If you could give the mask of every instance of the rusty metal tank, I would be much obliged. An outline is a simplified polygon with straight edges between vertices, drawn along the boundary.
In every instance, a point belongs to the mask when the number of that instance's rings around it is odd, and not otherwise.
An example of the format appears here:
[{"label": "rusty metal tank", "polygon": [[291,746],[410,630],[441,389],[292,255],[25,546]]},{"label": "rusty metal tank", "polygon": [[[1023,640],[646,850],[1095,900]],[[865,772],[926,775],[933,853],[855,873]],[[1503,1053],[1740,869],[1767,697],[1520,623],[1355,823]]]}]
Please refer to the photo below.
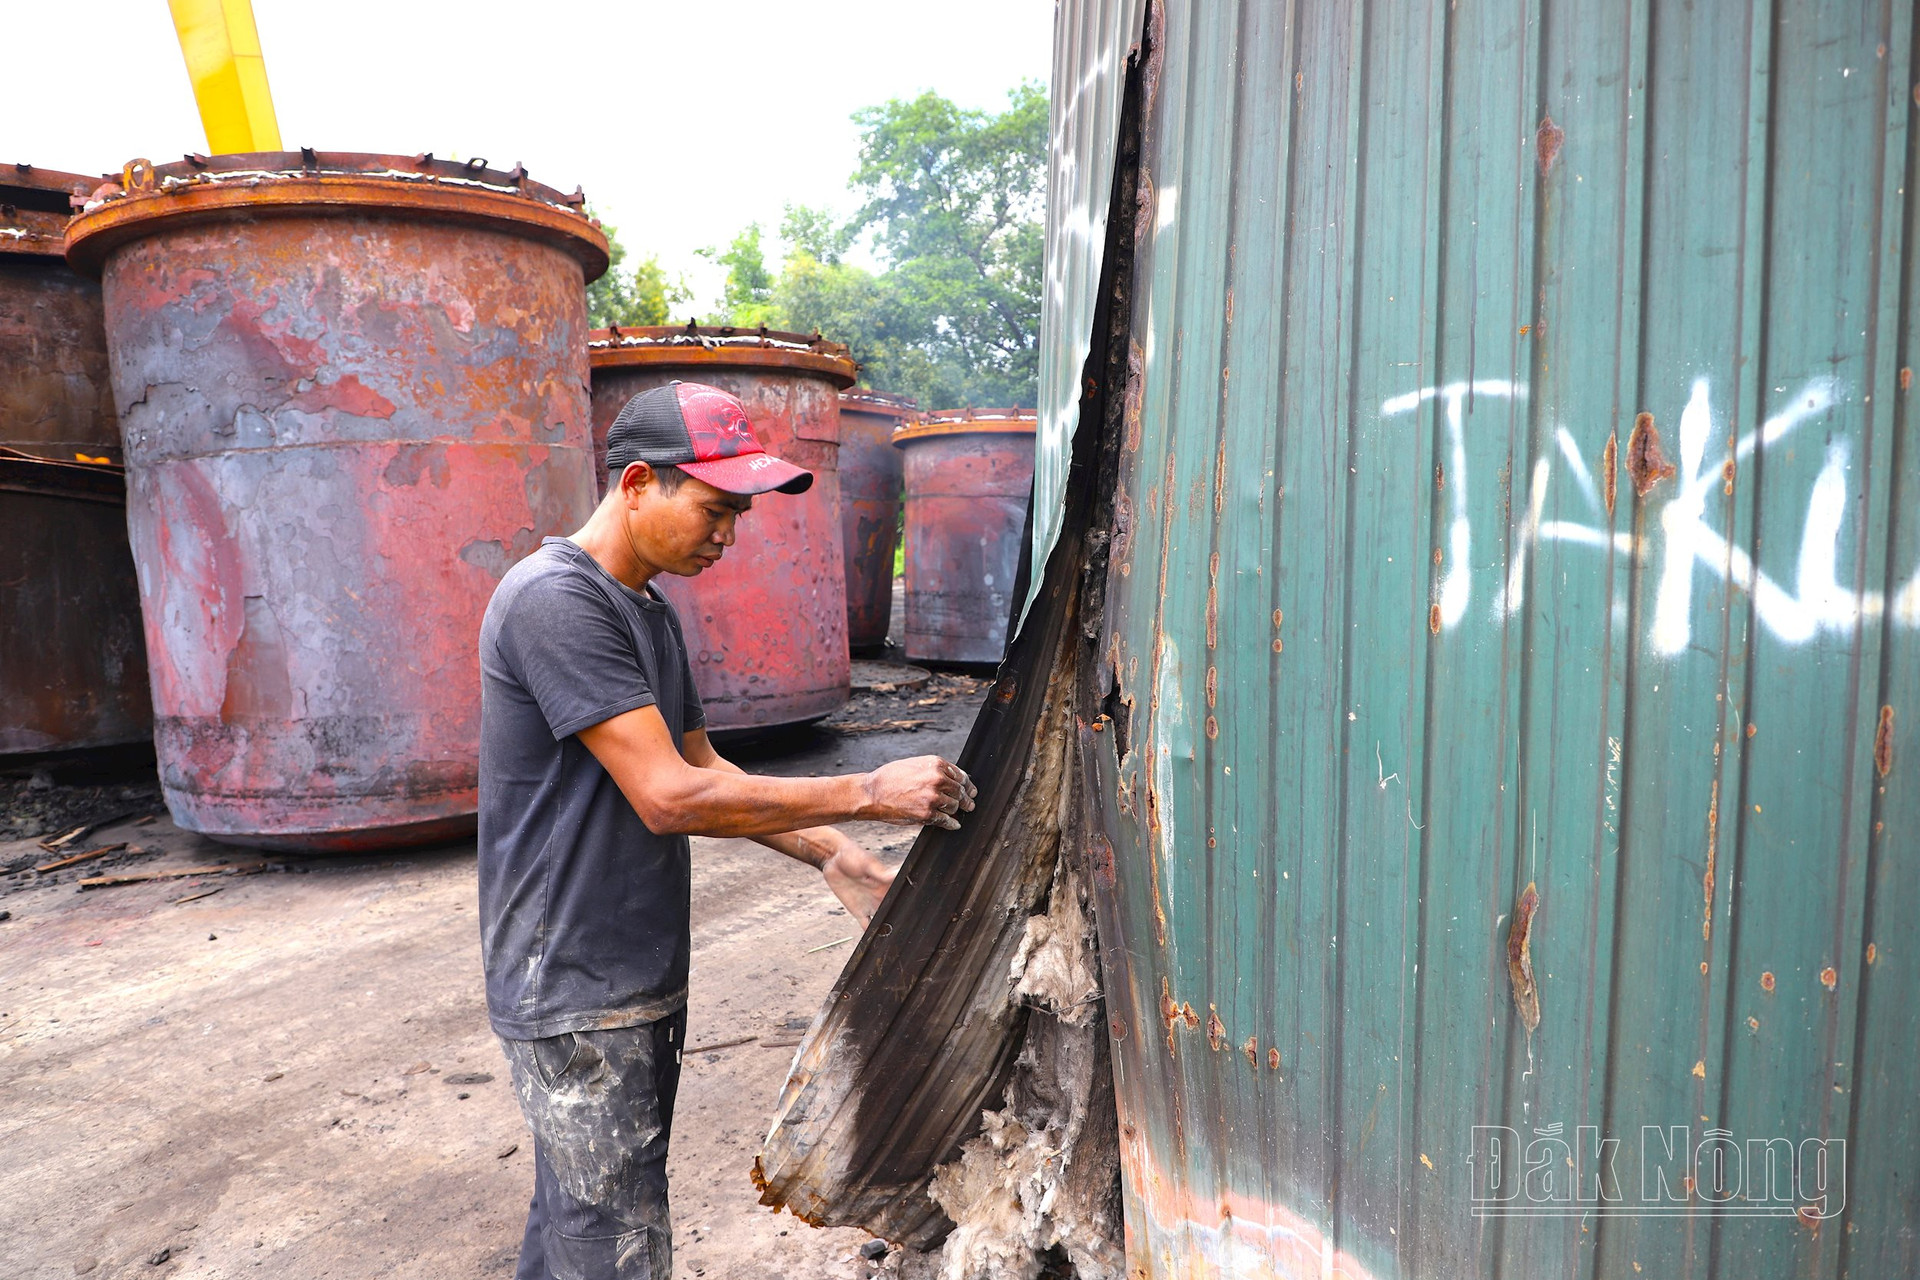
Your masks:
[{"label": "rusty metal tank", "polygon": [[935,411],[893,433],[893,445],[904,451],[906,654],[918,662],[997,663],[1004,654],[1034,469],[1035,411],[1014,408]]},{"label": "rusty metal tank", "polygon": [[125,486],[112,401],[99,284],[69,268],[63,255],[71,197],[92,192],[102,179],[19,164],[0,165],[0,656],[0,756],[33,756],[142,743],[151,736],[152,716],[138,599],[125,523]]},{"label": "rusty metal tank", "polygon": [[891,446],[892,433],[917,415],[913,399],[862,389],[841,393],[839,469],[847,596],[848,637],[851,650],[859,652],[880,648],[887,640],[902,497],[902,454]]},{"label": "rusty metal tank", "polygon": [[124,472],[117,466],[55,460],[0,446],[0,655],[0,756],[38,756],[145,742],[151,734],[152,716],[137,587],[127,540]]},{"label": "rusty metal tank", "polygon": [[606,269],[607,243],[573,198],[477,162],[306,151],[129,164],[120,183],[91,200],[69,229],[69,261],[103,278],[107,338],[128,468],[130,529],[153,673],[156,745],[166,802],[179,824],[221,840],[278,848],[353,849],[433,841],[471,830],[476,803],[479,698],[475,636],[486,601],[504,571],[547,536],[579,526],[592,509],[584,283]]},{"label": "rusty metal tank", "polygon": [[758,438],[769,451],[815,472],[815,483],[802,495],[762,495],[740,523],[737,543],[719,564],[693,579],[669,578],[659,582],[682,622],[697,687],[712,731],[756,730],[817,720],[845,704],[849,696],[847,609],[840,518],[838,393],[853,384],[856,368],[845,347],[812,334],[690,326],[595,330],[591,347],[594,436],[599,482],[605,487],[605,433],[630,396],[676,379],[718,386],[742,400]]}]

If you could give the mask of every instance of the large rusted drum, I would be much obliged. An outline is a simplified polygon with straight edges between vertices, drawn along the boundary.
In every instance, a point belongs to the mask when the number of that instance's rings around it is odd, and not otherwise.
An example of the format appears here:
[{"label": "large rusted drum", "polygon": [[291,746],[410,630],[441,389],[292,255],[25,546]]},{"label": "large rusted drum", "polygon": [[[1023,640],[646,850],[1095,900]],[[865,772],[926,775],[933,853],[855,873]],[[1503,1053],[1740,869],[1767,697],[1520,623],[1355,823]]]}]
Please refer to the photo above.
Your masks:
[{"label": "large rusted drum", "polygon": [[905,453],[905,651],[912,660],[959,663],[997,663],[1004,653],[1034,468],[1035,413],[1027,408],[932,412],[893,433],[893,443]]},{"label": "large rusted drum", "polygon": [[476,806],[479,695],[475,640],[484,605],[504,571],[547,536],[577,528],[593,506],[583,284],[606,269],[606,241],[568,197],[480,163],[306,152],[230,156],[151,168],[138,161],[69,228],[69,260],[103,277],[107,336],[129,475],[129,522],[154,682],[155,736],[165,800],[179,824],[219,839],[276,848],[351,849],[431,841],[470,831]]},{"label": "large rusted drum", "polygon": [[145,742],[151,734],[152,720],[147,668],[134,568],[127,542],[124,474],[118,466],[58,461],[0,447],[0,656],[0,756],[69,752]]},{"label": "large rusted drum", "polygon": [[115,462],[120,456],[97,281],[72,271],[62,256],[71,197],[91,193],[102,179],[13,164],[0,167],[0,756],[35,755],[142,743],[151,736],[151,706],[133,565],[127,543],[124,476]]},{"label": "large rusted drum", "polygon": [[841,393],[839,467],[842,503],[841,514],[846,572],[849,647],[857,653],[882,647],[887,639],[902,496],[902,455],[890,445],[893,432],[916,415],[914,400],[863,389]]},{"label": "large rusted drum", "polygon": [[756,730],[817,720],[845,704],[850,694],[846,596],[839,512],[839,391],[853,384],[856,368],[845,347],[810,335],[688,326],[594,331],[591,351],[595,456],[604,463],[606,433],[618,411],[632,395],[676,379],[716,385],[741,399],[760,443],[770,452],[815,472],[815,482],[803,495],[763,494],[738,524],[737,542],[718,564],[692,579],[657,579],[683,624],[695,681],[712,731]]}]

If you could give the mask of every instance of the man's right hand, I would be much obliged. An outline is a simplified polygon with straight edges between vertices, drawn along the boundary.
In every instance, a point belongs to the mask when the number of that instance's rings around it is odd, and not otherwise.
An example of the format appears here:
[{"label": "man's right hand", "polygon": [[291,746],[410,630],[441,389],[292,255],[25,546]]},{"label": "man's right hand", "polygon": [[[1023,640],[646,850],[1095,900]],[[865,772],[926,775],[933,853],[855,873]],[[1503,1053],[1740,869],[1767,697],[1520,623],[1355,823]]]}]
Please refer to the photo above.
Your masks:
[{"label": "man's right hand", "polygon": [[965,772],[938,756],[920,756],[890,763],[864,776],[863,784],[869,800],[868,811],[860,816],[900,825],[931,824],[950,829],[959,829],[958,813],[973,810],[977,788]]}]

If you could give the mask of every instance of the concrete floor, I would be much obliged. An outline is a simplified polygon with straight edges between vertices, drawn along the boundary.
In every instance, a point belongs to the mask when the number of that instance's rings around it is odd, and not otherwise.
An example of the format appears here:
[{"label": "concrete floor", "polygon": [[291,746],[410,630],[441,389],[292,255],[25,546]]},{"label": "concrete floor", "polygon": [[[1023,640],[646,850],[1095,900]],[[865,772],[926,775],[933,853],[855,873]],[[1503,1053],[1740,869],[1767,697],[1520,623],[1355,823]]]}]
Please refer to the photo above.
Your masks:
[{"label": "concrete floor", "polygon": [[[471,844],[371,859],[277,857],[262,874],[201,876],[77,892],[82,874],[247,861],[254,855],[204,841],[165,821],[103,828],[84,843],[132,842],[144,849],[51,874],[20,873],[0,885],[0,1098],[0,1224],[0,1274],[22,1277],[509,1277],[531,1186],[530,1146],[483,1010]],[[694,947],[689,1039],[694,1047],[744,1036],[792,1041],[815,1011],[851,949],[852,924],[813,871],[747,841],[695,840]],[[677,1277],[857,1277],[876,1268],[857,1254],[864,1232],[816,1229],[758,1207],[748,1174],[794,1049],[752,1043],[689,1056],[678,1108],[672,1159]],[[821,728],[731,752],[750,770],[786,774],[856,771],[905,754],[958,755],[985,684],[949,676],[922,690],[863,696],[830,723],[857,725],[925,718],[924,728],[846,733]],[[903,857],[913,831],[856,823],[848,830],[891,858]],[[31,841],[0,842],[0,867],[39,853]]]}]

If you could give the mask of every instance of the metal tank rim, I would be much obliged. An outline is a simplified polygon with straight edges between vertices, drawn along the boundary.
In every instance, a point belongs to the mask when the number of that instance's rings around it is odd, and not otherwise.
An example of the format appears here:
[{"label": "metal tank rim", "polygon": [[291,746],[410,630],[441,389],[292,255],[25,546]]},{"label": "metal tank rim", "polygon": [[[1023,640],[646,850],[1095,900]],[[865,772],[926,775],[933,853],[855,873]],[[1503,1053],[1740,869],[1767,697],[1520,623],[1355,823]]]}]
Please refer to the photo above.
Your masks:
[{"label": "metal tank rim", "polygon": [[913,398],[897,394],[859,388],[840,392],[840,397],[842,409],[904,419],[920,415],[921,411]]},{"label": "metal tank rim", "polygon": [[639,367],[665,368],[748,367],[779,369],[825,377],[843,392],[855,383],[858,367],[846,346],[812,334],[688,324],[680,326],[614,326],[589,332],[589,362],[594,371]]},{"label": "metal tank rim", "polygon": [[903,447],[921,439],[971,434],[1001,434],[1036,435],[1038,422],[1036,411],[1029,409],[1009,408],[1005,409],[932,411],[922,416],[919,421],[902,425],[893,432],[892,442],[895,447]]},{"label": "metal tank rim", "polygon": [[504,174],[473,163],[374,154],[297,151],[187,158],[157,167],[144,160],[129,161],[110,189],[88,203],[66,228],[66,259],[77,270],[98,277],[112,251],[136,239],[211,222],[244,218],[391,213],[436,222],[502,231],[556,247],[579,261],[588,282],[609,269],[609,244],[597,225],[578,210],[584,195],[567,196],[526,178],[523,166]]},{"label": "metal tank rim", "polygon": [[31,164],[16,162],[0,168],[0,257],[56,258],[65,256],[67,226],[73,214],[70,197],[90,194],[111,178],[46,169]]}]

